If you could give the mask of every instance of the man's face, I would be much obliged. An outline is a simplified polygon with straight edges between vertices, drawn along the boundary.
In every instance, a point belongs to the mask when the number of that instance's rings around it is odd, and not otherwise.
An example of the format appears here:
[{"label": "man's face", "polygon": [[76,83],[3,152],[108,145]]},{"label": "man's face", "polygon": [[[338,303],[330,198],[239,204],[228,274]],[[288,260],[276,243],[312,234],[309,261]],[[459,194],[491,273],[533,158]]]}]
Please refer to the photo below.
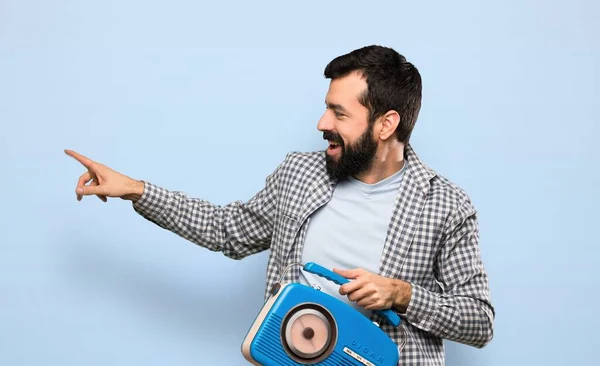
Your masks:
[{"label": "man's face", "polygon": [[334,180],[342,179],[360,174],[370,169],[374,160],[378,145],[373,136],[373,126],[369,126],[368,120],[369,110],[360,103],[358,98],[367,88],[367,83],[359,73],[351,73],[344,77],[332,80],[326,98],[327,109],[319,121],[317,129],[323,132],[323,136],[330,144],[326,152],[326,165],[328,173]]}]

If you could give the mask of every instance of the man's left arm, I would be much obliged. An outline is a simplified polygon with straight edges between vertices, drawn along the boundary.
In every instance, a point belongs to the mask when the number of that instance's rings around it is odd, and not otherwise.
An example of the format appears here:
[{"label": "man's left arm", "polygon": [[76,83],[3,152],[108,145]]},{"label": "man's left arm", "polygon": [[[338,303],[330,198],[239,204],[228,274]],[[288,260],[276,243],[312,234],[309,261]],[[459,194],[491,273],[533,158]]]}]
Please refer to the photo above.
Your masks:
[{"label": "man's left arm", "polygon": [[395,292],[394,308],[399,309],[410,323],[419,328],[440,337],[481,348],[493,339],[493,326],[495,314],[490,295],[488,276],[482,262],[479,247],[479,235],[476,211],[467,199],[458,209],[449,222],[444,233],[445,239],[437,258],[435,277],[442,291],[441,293],[433,292],[415,284],[411,284],[398,280],[396,284],[401,290]]}]

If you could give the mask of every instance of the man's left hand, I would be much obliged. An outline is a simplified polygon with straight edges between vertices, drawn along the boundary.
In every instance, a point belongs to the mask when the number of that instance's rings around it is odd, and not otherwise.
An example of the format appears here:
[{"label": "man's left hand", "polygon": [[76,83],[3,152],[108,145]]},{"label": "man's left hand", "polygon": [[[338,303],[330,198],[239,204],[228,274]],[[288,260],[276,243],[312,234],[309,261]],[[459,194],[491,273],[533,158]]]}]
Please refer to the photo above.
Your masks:
[{"label": "man's left hand", "polygon": [[411,292],[411,286],[409,283],[399,280],[384,277],[360,268],[345,270],[334,268],[334,272],[352,281],[341,286],[340,285],[339,294],[348,296],[349,300],[355,302],[360,306],[368,310],[376,310],[389,309],[393,307],[403,313],[405,312],[410,300]]}]

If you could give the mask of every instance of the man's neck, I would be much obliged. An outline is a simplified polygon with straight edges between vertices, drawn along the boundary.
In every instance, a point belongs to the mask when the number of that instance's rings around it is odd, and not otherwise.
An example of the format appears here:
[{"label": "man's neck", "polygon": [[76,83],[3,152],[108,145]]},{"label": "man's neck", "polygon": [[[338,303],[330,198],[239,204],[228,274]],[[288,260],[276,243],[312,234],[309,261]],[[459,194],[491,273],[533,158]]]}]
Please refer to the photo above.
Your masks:
[{"label": "man's neck", "polygon": [[403,168],[405,163],[404,156],[404,144],[398,143],[388,147],[383,147],[379,150],[377,152],[372,165],[368,171],[356,175],[355,178],[366,184],[374,184],[391,176],[399,171]]}]

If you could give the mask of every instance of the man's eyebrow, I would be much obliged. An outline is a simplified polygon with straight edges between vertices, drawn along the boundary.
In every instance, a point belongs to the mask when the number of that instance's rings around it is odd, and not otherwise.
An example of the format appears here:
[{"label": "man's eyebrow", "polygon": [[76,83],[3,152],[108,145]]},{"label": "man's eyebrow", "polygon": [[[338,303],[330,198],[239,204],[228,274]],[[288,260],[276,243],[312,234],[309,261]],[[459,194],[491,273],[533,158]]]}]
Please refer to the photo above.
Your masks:
[{"label": "man's eyebrow", "polygon": [[333,103],[329,103],[325,102],[326,106],[330,109],[341,112],[346,114],[348,113],[344,107],[342,105]]}]

